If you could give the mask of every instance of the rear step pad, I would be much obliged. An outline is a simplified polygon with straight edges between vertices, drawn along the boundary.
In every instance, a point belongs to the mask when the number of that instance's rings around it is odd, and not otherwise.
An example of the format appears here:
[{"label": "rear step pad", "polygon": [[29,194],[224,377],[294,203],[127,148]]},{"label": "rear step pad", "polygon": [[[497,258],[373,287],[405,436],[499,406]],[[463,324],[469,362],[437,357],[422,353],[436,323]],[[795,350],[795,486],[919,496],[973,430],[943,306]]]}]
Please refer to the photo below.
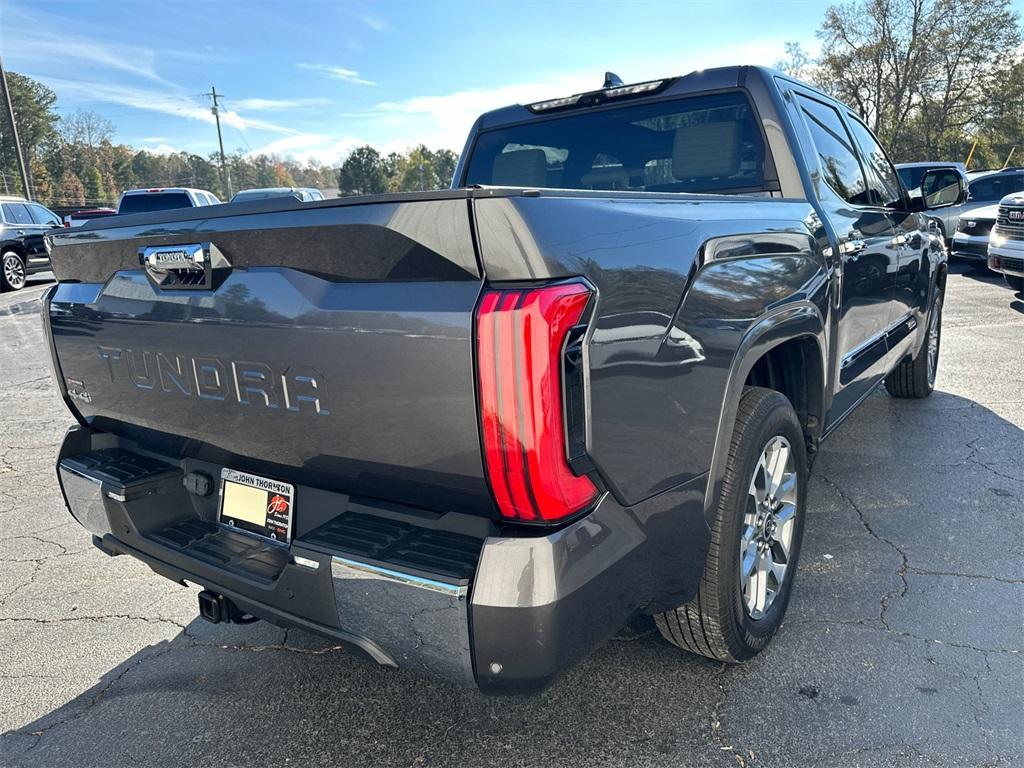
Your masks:
[{"label": "rear step pad", "polygon": [[460,581],[469,581],[475,572],[483,543],[482,539],[453,532],[422,527],[403,521],[351,511],[347,511],[302,537],[299,542],[330,552],[341,552],[396,567],[407,567]]},{"label": "rear step pad", "polygon": [[145,490],[141,485],[170,476],[180,474],[180,469],[162,461],[122,448],[107,448],[60,459],[60,464],[74,473],[102,483],[107,490],[111,491],[122,500],[128,495]]},{"label": "rear step pad", "polygon": [[261,539],[253,535],[233,530],[228,526],[197,519],[189,519],[148,534],[146,538],[166,547],[180,551],[184,555],[218,567],[239,576],[270,584],[276,580],[290,560],[288,549],[279,543]]}]

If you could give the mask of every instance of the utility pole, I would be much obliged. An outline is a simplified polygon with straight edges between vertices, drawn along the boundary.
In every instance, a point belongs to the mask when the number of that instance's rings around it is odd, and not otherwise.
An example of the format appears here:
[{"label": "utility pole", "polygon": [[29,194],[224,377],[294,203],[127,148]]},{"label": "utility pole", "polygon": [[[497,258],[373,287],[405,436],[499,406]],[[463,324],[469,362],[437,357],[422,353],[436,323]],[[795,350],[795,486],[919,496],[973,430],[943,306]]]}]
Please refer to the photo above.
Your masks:
[{"label": "utility pole", "polygon": [[25,198],[31,201],[32,197],[26,166],[19,139],[15,122],[15,116],[6,78],[6,73],[3,68],[2,59],[0,59],[0,90],[6,105],[6,109],[9,120],[17,161]]},{"label": "utility pole", "polygon": [[218,98],[222,98],[224,94],[217,94],[214,86],[211,86],[211,92],[207,95],[212,98],[213,105],[211,109],[215,119],[218,137],[221,169],[222,183],[228,199],[232,197],[232,192],[229,172],[227,168],[226,163],[219,117],[219,107]]}]

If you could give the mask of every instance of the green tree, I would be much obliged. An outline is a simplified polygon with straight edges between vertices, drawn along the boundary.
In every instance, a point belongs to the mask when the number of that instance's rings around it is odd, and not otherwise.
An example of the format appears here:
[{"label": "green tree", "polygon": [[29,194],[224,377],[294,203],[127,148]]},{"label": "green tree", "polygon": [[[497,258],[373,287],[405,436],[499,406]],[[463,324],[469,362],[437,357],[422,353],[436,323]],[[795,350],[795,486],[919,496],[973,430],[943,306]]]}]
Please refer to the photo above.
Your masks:
[{"label": "green tree", "polygon": [[60,193],[51,198],[51,202],[57,205],[68,206],[85,206],[85,189],[80,179],[71,170],[67,170],[62,177],[60,183]]},{"label": "green tree", "polygon": [[[43,145],[53,136],[59,117],[56,111],[57,97],[53,91],[37,81],[18,73],[7,73],[7,82],[19,138],[29,171],[34,167],[34,161],[40,158]],[[15,147],[6,111],[0,110],[0,172],[12,187],[16,185],[18,193],[25,194],[20,185]]]},{"label": "green tree", "polygon": [[439,188],[450,187],[459,158],[458,154],[448,149],[441,149],[433,152],[433,160],[434,172]]},{"label": "green tree", "polygon": [[351,152],[342,165],[338,173],[339,194],[343,196],[366,194],[379,194],[388,190],[388,175],[385,170],[385,165],[378,151],[369,145],[358,147]]},{"label": "green tree", "polygon": [[109,201],[100,170],[95,166],[88,166],[81,177],[84,188],[85,199],[89,205],[98,205]]},{"label": "green tree", "polygon": [[822,42],[822,56],[813,68],[813,77],[819,86],[857,109],[898,161],[964,158],[972,136],[984,131],[997,85],[1020,59],[1022,36],[1019,19],[1008,0],[858,0],[828,8],[818,35]]}]

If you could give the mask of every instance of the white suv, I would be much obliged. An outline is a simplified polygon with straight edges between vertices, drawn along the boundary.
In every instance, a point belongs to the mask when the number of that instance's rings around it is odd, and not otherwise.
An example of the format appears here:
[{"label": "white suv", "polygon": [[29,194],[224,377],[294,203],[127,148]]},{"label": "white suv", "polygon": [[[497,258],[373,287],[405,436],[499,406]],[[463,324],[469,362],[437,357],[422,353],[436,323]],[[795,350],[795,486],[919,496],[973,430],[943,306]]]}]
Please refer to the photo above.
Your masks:
[{"label": "white suv", "polygon": [[994,271],[1002,273],[1008,284],[1017,292],[1024,291],[1024,193],[1007,195],[999,202],[997,219],[989,241],[988,254],[988,267]]}]

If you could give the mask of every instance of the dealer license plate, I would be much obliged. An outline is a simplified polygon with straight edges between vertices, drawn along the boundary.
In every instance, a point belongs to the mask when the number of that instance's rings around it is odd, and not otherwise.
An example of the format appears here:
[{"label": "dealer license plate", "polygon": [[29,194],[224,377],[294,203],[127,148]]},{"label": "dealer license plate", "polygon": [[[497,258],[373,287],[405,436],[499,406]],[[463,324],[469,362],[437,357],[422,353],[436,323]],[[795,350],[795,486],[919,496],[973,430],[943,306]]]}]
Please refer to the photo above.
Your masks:
[{"label": "dealer license plate", "polygon": [[220,519],[222,523],[284,543],[290,542],[294,509],[294,486],[275,480],[225,468],[221,472]]}]

